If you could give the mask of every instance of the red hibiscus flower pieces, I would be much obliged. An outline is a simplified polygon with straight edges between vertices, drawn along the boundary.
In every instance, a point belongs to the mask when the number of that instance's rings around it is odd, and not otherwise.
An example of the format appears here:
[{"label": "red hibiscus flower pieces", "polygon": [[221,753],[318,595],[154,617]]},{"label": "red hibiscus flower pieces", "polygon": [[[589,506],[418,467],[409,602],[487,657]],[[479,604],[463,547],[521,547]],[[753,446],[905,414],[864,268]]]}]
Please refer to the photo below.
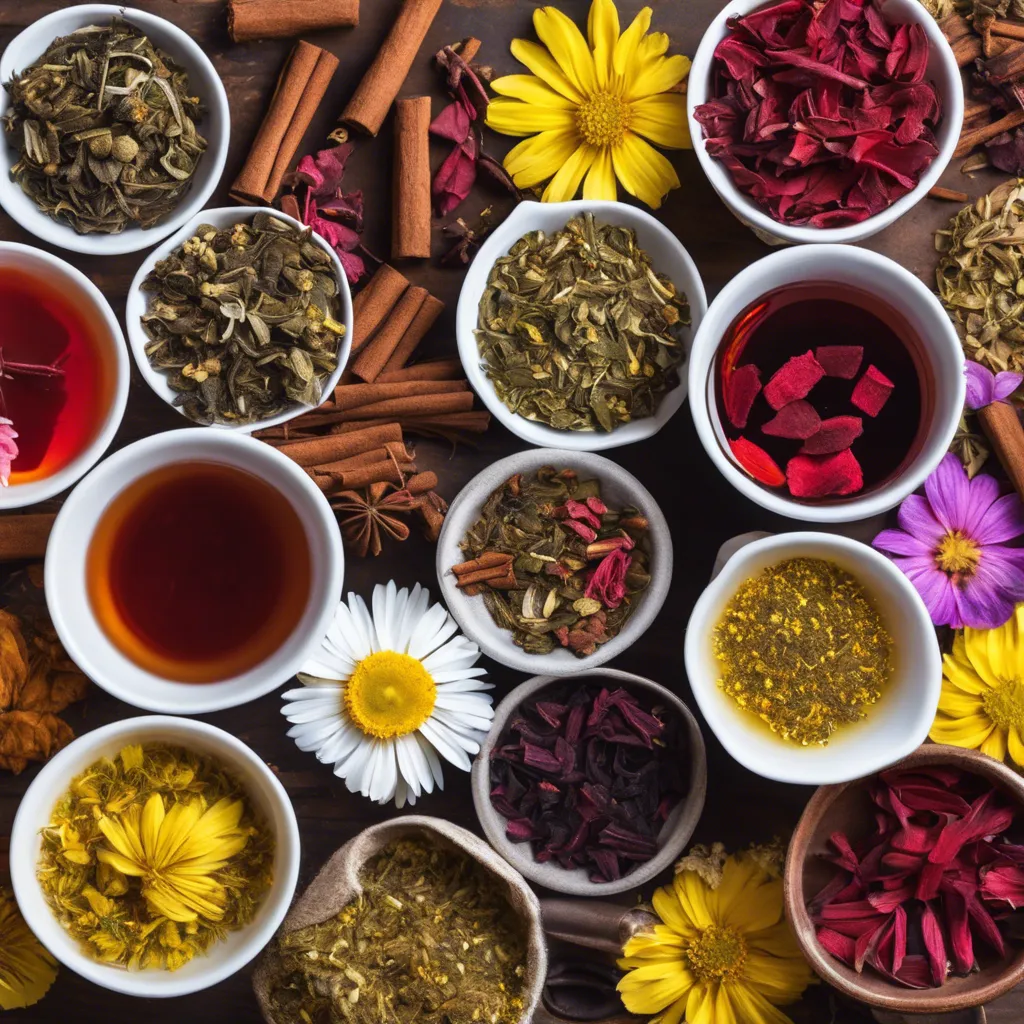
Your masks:
[{"label": "red hibiscus flower pieces", "polygon": [[735,369],[729,376],[725,384],[723,397],[726,415],[732,425],[740,429],[745,427],[753,403],[762,388],[759,369],[754,364],[746,364]]},{"label": "red hibiscus flower pieces", "polygon": [[737,186],[780,223],[828,228],[857,223],[878,213],[914,188],[937,154],[934,132],[941,113],[937,89],[924,79],[929,54],[927,38],[921,25],[887,23],[873,0],[785,0],[728,22],[730,33],[716,48],[712,98],[694,111],[702,127],[708,153],[724,163]]},{"label": "red hibiscus flower pieces", "polygon": [[855,385],[851,398],[851,403],[869,416],[875,417],[879,414],[894,390],[894,384],[879,370],[872,363]]},{"label": "red hibiscus flower pieces", "polygon": [[773,418],[762,425],[762,432],[769,435],[790,439],[805,440],[818,433],[821,423],[820,417],[812,405],[805,400],[799,399],[782,407]]},{"label": "red hibiscus flower pieces", "polygon": [[777,411],[792,402],[806,397],[817,383],[825,376],[825,372],[815,358],[811,351],[802,355],[790,358],[771,378],[764,389],[764,397],[772,408]]},{"label": "red hibiscus flower pieces", "polygon": [[758,482],[770,487],[781,487],[786,481],[786,476],[770,456],[762,448],[745,438],[742,437],[729,441],[730,448],[734,457],[741,467]]},{"label": "red hibiscus flower pieces", "polygon": [[815,455],[823,455],[837,453],[849,448],[855,439],[863,433],[862,417],[852,416],[838,416],[820,421],[819,430],[806,439],[798,454]]},{"label": "red hibiscus flower pieces", "polygon": [[849,448],[836,454],[819,456],[799,454],[787,462],[786,479],[793,497],[812,499],[835,495],[842,496],[854,493],[863,488],[863,474],[859,463]]},{"label": "red hibiscus flower pieces", "polygon": [[862,346],[820,346],[815,349],[814,356],[823,369],[826,376],[831,377],[851,380],[855,378],[863,360],[864,350]]},{"label": "red hibiscus flower pieces", "polygon": [[627,593],[625,578],[632,561],[632,556],[621,548],[610,553],[600,562],[588,581],[584,595],[589,598],[598,598],[606,608],[618,608]]}]

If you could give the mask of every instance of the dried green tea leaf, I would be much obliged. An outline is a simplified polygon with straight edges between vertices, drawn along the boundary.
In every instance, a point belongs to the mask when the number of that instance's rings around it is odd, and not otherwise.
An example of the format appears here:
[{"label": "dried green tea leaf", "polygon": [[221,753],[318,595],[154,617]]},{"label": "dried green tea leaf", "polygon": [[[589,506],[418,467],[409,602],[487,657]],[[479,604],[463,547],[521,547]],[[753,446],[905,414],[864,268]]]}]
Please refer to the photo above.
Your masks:
[{"label": "dried green tea leaf", "polygon": [[550,238],[538,230],[523,237],[493,266],[480,304],[477,337],[482,366],[500,398],[512,412],[563,430],[612,430],[621,424],[653,415],[664,394],[679,384],[678,367],[685,355],[681,328],[690,322],[687,299],[666,276],[656,273],[632,229],[597,223],[589,213],[571,220]]}]

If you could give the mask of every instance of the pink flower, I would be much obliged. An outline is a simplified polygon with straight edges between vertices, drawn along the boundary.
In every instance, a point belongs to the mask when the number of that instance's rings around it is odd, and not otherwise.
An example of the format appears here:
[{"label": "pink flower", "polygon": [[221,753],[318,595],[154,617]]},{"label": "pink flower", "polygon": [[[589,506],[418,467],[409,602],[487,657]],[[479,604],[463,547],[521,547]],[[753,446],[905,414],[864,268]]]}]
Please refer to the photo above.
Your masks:
[{"label": "pink flower", "polygon": [[966,404],[969,409],[977,410],[998,401],[1005,401],[1020,385],[1024,375],[1009,371],[1005,371],[995,374],[982,364],[968,360],[965,366],[966,388]]},{"label": "pink flower", "polygon": [[592,574],[585,590],[585,597],[599,599],[606,608],[618,608],[627,593],[625,578],[632,561],[632,556],[620,548],[606,555]]},{"label": "pink flower", "polygon": [[19,450],[15,440],[19,435],[13,428],[12,420],[0,416],[0,485],[5,487],[9,486],[9,480],[12,469],[12,463],[18,456]]}]

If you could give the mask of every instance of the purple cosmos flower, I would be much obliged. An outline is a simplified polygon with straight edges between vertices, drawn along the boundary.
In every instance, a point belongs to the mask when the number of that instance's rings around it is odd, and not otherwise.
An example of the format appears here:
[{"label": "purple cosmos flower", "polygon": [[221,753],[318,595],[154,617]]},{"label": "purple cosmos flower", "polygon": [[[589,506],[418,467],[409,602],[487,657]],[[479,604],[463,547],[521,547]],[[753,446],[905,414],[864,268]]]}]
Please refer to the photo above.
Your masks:
[{"label": "purple cosmos flower", "polygon": [[1009,397],[1020,385],[1024,375],[1015,372],[1005,371],[996,374],[978,362],[968,360],[965,366],[965,375],[967,379],[966,398],[966,406],[974,411],[998,401],[1002,401]]},{"label": "purple cosmos flower", "polygon": [[1012,548],[1003,543],[1024,534],[1024,506],[1016,493],[1000,497],[997,479],[981,474],[970,480],[957,456],[948,453],[925,483],[925,496],[911,495],[901,505],[898,516],[901,529],[884,530],[873,540],[873,546],[890,554],[921,595],[935,624],[983,629],[995,628],[1007,622],[1017,602],[1024,599],[1024,548]]}]

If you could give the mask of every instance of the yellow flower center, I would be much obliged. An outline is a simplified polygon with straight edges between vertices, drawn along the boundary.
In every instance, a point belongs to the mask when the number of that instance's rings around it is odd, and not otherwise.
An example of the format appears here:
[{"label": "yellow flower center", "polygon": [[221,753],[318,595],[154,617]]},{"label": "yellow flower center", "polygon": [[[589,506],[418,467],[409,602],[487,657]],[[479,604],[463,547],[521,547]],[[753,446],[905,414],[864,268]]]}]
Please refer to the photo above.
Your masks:
[{"label": "yellow flower center", "polygon": [[733,981],[738,978],[744,966],[747,954],[747,947],[742,935],[733,928],[711,925],[696,938],[689,941],[685,953],[688,968],[700,982]]},{"label": "yellow flower center", "polygon": [[995,725],[1003,730],[1008,730],[1013,726],[1020,734],[1024,734],[1024,684],[1016,678],[1002,683],[996,688],[986,688],[982,696],[983,707],[987,716]]},{"label": "yellow flower center", "polygon": [[974,575],[981,555],[980,549],[976,542],[964,536],[962,532],[958,530],[946,534],[940,542],[935,552],[935,560],[939,569],[951,576]]},{"label": "yellow flower center", "polygon": [[409,655],[390,651],[382,651],[369,655],[358,663],[344,690],[345,709],[353,723],[365,734],[381,740],[412,733],[428,720],[434,708],[437,694],[435,682],[419,660]]},{"label": "yellow flower center", "polygon": [[579,105],[576,112],[576,122],[578,131],[585,142],[596,147],[613,146],[621,141],[630,124],[632,114],[630,104],[620,96],[608,93],[597,93],[590,96]]}]

